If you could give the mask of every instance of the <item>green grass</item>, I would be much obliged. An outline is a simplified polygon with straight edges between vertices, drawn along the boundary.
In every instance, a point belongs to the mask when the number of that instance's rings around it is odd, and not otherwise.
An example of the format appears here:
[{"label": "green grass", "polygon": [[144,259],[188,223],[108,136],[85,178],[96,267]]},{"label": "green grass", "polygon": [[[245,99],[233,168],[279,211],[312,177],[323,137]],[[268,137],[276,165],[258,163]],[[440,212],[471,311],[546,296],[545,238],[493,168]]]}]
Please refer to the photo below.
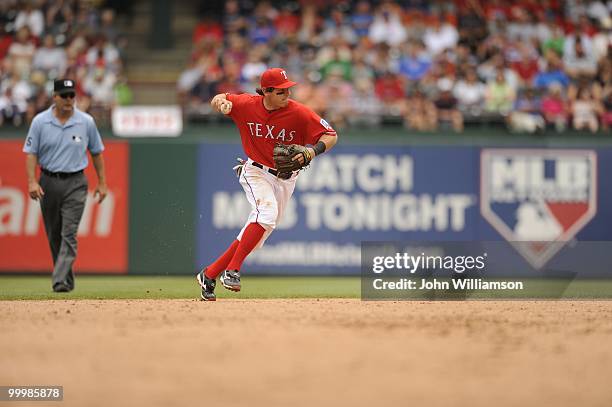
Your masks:
[{"label": "green grass", "polygon": [[[60,299],[166,299],[199,298],[200,290],[194,277],[188,276],[77,276],[75,290],[70,293],[52,293],[50,276],[0,276],[0,300],[37,300]],[[257,277],[253,276],[242,278],[242,293],[233,293],[218,285],[215,292],[219,298],[360,298],[360,279],[356,277]]]},{"label": "green grass", "polygon": [[[70,293],[52,293],[50,276],[0,276],[0,300],[96,299],[198,299],[200,291],[194,277],[188,276],[77,276],[76,289]],[[361,298],[361,281],[359,277],[272,277],[244,276],[242,280],[243,288],[241,293],[232,293],[219,285],[216,291],[218,298],[261,299],[284,298]],[[432,295],[421,292],[408,293],[388,292],[390,300],[409,299],[410,294],[413,300],[440,299],[545,299],[571,298],[576,299],[612,299],[612,280],[576,280],[569,283],[555,280],[523,279],[526,289],[522,292],[470,292],[467,297],[446,294],[441,291]]]}]

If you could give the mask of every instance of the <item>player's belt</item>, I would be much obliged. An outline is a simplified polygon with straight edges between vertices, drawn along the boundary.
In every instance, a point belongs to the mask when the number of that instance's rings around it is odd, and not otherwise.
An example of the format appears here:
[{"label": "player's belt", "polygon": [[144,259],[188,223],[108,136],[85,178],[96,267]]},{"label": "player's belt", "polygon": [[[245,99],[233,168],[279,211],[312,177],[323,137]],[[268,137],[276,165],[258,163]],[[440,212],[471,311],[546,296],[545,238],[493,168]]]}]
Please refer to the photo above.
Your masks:
[{"label": "player's belt", "polygon": [[[267,171],[274,176],[285,180],[291,178],[292,174],[292,172],[282,173],[280,173],[276,170],[271,168],[267,168]],[[252,165],[261,169],[265,169],[266,167],[258,162],[252,161]]]},{"label": "player's belt", "polygon": [[41,172],[50,177],[63,178],[68,178],[83,173],[83,170],[82,170],[75,172],[52,172],[47,170],[43,168],[41,168]]}]

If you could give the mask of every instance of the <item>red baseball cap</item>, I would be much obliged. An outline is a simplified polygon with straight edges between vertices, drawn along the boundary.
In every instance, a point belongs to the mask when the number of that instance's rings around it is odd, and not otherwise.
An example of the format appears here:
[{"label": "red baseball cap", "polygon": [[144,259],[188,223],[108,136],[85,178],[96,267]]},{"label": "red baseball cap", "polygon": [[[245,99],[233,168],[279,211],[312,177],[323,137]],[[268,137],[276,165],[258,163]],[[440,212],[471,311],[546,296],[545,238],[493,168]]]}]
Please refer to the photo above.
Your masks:
[{"label": "red baseball cap", "polygon": [[281,68],[270,68],[262,74],[260,83],[262,89],[269,88],[275,88],[282,89],[292,87],[298,83],[288,80],[286,71]]}]

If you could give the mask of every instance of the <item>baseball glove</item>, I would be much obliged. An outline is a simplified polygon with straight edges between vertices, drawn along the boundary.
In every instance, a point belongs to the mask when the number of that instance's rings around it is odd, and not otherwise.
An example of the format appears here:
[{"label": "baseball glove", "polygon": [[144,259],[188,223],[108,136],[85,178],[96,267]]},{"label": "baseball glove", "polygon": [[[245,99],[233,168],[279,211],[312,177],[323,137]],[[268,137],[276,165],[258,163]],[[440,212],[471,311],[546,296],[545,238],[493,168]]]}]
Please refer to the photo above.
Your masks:
[{"label": "baseball glove", "polygon": [[[274,148],[273,153],[273,158],[276,168],[279,173],[288,173],[299,170],[309,165],[312,159],[311,152],[306,147],[296,144],[286,145],[279,143],[277,143]],[[293,158],[298,156],[302,155],[303,159],[303,163],[300,164],[299,160]]]}]

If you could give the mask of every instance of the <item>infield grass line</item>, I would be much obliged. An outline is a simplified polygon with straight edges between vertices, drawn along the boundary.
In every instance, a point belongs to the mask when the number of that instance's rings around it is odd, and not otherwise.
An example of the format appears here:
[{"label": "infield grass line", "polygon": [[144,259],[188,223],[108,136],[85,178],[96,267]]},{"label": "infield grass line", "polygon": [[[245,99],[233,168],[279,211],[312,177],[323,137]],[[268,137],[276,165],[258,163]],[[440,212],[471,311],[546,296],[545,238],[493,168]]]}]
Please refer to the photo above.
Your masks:
[{"label": "infield grass line", "polygon": [[[69,293],[52,293],[50,276],[32,275],[26,276],[0,275],[0,300],[57,300],[73,299],[77,300],[134,299],[200,299],[200,289],[194,276],[96,276],[86,275],[77,277],[75,290]],[[359,276],[336,277],[312,276],[305,277],[291,276],[242,276],[242,292],[236,293],[226,290],[218,283],[216,291],[218,299],[279,299],[302,298],[361,298],[361,280]],[[541,299],[556,300],[561,295],[561,299],[612,299],[612,280],[574,280],[566,289],[562,294],[550,295],[550,290],[556,282],[537,279],[526,279],[526,284],[530,289],[522,292],[500,294],[492,291],[475,292],[464,298],[468,300],[507,300],[511,299],[534,300]],[[389,296],[388,300],[405,300],[428,301],[424,296],[410,298],[403,297],[395,298],[394,292],[388,292]],[[462,299],[447,296],[439,299]]]},{"label": "infield grass line", "polygon": [[[0,300],[37,300],[68,299],[178,299],[199,298],[200,289],[194,276],[77,276],[75,290],[69,293],[52,293],[50,276],[0,276]],[[292,277],[242,276],[242,291],[238,293],[230,292],[218,284],[215,292],[220,299],[228,298],[243,299],[262,298],[360,298],[360,277]]]}]

